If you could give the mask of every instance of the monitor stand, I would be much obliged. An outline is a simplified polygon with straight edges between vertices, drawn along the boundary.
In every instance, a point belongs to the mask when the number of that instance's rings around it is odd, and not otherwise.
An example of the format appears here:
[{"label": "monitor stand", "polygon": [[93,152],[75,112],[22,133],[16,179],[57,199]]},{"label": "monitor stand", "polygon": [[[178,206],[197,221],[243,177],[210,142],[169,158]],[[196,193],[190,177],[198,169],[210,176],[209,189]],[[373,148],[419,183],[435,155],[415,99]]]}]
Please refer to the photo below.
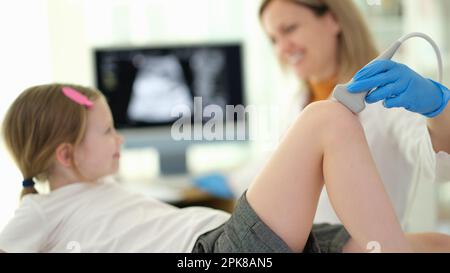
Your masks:
[{"label": "monitor stand", "polygon": [[159,147],[158,146],[160,168],[161,174],[165,176],[186,174],[188,172],[187,167],[187,155],[188,143],[184,141],[176,142],[172,141],[167,144],[171,146]]},{"label": "monitor stand", "polygon": [[185,140],[177,141],[173,140],[170,133],[170,128],[156,128],[151,130],[147,129],[140,130],[136,129],[121,130],[121,134],[124,136],[125,140],[124,146],[128,148],[135,148],[150,147],[154,148],[158,151],[160,167],[160,174],[164,176],[181,175],[187,175],[187,152],[188,148],[193,142]]}]

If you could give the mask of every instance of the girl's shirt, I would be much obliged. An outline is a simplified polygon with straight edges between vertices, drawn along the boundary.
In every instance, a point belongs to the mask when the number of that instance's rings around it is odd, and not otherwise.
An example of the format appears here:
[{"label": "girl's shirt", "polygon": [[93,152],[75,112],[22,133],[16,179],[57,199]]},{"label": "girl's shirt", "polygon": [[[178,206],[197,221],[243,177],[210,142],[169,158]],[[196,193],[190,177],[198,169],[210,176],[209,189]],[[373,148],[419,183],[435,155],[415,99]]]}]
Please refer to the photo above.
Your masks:
[{"label": "girl's shirt", "polygon": [[65,186],[47,194],[31,194],[24,197],[20,206],[16,211],[15,216],[8,224],[0,235],[0,249],[7,252],[191,252],[195,242],[200,235],[221,225],[229,218],[229,214],[218,210],[208,208],[194,207],[180,209],[159,201],[139,194],[128,192],[116,183],[102,181],[94,183],[77,183]]}]

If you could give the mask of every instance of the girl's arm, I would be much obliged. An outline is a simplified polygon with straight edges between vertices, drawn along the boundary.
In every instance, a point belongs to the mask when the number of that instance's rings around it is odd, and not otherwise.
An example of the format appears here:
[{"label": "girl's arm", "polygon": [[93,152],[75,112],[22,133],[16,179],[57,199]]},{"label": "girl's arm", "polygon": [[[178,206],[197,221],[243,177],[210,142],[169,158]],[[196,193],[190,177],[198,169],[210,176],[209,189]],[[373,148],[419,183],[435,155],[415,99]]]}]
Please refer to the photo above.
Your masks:
[{"label": "girl's arm", "polygon": [[320,193],[324,184],[336,213],[352,237],[362,249],[366,249],[367,244],[373,240],[381,244],[381,250],[386,252],[411,251],[409,247],[370,154],[361,124],[356,116],[339,103],[330,101],[324,101],[312,104],[305,109],[290,129],[274,154],[247,192],[247,199],[260,218],[295,251],[302,251],[310,233]]}]

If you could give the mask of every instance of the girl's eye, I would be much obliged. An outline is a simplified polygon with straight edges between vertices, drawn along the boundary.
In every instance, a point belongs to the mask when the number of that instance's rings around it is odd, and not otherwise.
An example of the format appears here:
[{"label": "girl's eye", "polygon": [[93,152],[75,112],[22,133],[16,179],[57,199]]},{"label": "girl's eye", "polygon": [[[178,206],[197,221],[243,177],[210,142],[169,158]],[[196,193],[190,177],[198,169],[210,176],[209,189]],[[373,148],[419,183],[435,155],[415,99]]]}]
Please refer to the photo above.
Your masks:
[{"label": "girl's eye", "polygon": [[107,134],[111,133],[112,129],[112,127],[110,127],[104,132]]}]

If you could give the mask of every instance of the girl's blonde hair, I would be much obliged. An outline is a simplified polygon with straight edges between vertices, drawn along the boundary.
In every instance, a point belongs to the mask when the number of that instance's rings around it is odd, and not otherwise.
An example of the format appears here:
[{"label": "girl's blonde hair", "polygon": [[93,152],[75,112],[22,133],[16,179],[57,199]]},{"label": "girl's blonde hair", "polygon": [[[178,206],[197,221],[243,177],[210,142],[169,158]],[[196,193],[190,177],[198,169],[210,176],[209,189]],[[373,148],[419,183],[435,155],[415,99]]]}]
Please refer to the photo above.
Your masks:
[{"label": "girl's blonde hair", "polygon": [[288,1],[310,9],[319,17],[329,12],[334,16],[341,28],[341,32],[338,38],[338,73],[337,77],[338,83],[346,82],[350,80],[355,73],[378,55],[378,52],[371,36],[368,28],[359,10],[351,0],[263,0],[259,12],[260,19],[269,4],[274,1]]},{"label": "girl's blonde hair", "polygon": [[[39,181],[45,181],[47,180],[54,162],[54,157],[57,147],[63,143],[68,143],[76,146],[81,142],[85,134],[87,118],[87,108],[76,103],[62,93],[62,87],[70,87],[78,91],[92,101],[94,101],[102,96],[100,92],[94,89],[77,85],[67,84],[49,84],[31,87],[22,92],[9,108],[3,123],[3,136],[5,140],[5,144],[25,179],[31,179],[35,178]],[[27,187],[22,190],[21,197],[29,193],[38,193],[34,187]]]}]

